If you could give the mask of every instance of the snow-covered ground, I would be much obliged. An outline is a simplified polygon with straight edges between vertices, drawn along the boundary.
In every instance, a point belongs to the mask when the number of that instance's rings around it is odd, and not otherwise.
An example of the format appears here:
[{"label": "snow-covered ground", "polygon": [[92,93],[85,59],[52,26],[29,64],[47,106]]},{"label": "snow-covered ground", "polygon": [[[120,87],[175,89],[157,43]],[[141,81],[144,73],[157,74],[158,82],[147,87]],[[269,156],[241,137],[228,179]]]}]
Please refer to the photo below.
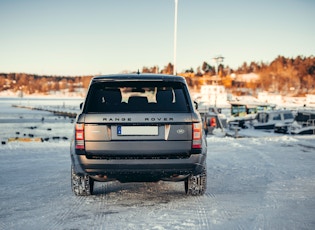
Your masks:
[{"label": "snow-covered ground", "polygon": [[[285,135],[271,136],[265,135],[261,137],[236,139],[228,137],[208,136],[208,187],[205,196],[189,197],[184,194],[184,182],[132,183],[121,184],[117,182],[103,183],[96,183],[95,194],[89,197],[77,197],[72,194],[70,186],[70,171],[69,140],[51,140],[44,142],[8,142],[0,145],[0,229],[158,229],[315,229],[315,136],[295,136]],[[72,132],[71,119],[56,117],[46,112],[12,108],[8,102],[0,101],[0,137],[3,141],[10,137],[32,133],[36,136],[43,136],[47,137],[58,136],[70,137]],[[43,123],[41,117],[45,118]]]}]

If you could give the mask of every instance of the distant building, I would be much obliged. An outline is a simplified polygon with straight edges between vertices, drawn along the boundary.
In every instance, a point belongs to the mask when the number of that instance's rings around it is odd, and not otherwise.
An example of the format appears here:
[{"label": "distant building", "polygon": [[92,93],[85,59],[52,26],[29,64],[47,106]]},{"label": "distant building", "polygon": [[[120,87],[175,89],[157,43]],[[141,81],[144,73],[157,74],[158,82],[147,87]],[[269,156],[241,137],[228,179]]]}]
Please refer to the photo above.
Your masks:
[{"label": "distant building", "polygon": [[283,101],[283,99],[281,95],[277,94],[270,93],[266,92],[259,92],[258,95],[258,100],[262,102],[277,104],[281,104]]},{"label": "distant building", "polygon": [[219,106],[223,106],[228,104],[228,95],[223,85],[202,85],[200,90],[201,100],[202,101],[204,101],[210,104],[210,105]]},{"label": "distant building", "polygon": [[244,83],[255,82],[259,79],[259,75],[258,75],[254,73],[250,73],[246,74],[237,74],[233,75],[233,79],[236,82],[240,82]]}]

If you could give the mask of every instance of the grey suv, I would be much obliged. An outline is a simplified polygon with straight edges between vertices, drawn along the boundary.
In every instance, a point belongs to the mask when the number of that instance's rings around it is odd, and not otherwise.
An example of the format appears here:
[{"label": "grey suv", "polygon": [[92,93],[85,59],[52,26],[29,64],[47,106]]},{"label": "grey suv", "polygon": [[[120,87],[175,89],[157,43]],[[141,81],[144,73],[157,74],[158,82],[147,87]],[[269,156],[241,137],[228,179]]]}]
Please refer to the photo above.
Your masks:
[{"label": "grey suv", "polygon": [[155,182],[160,180],[173,181],[184,181],[186,194],[193,195],[203,195],[206,189],[206,160],[207,148],[202,126],[202,120],[192,101],[184,78],[179,76],[144,74],[127,74],[125,75],[111,75],[94,77],[91,81],[85,101],[81,108],[81,112],[76,119],[74,134],[71,144],[71,179],[72,189],[75,195],[89,195],[93,194],[94,181],[103,182],[115,180],[122,182]]}]

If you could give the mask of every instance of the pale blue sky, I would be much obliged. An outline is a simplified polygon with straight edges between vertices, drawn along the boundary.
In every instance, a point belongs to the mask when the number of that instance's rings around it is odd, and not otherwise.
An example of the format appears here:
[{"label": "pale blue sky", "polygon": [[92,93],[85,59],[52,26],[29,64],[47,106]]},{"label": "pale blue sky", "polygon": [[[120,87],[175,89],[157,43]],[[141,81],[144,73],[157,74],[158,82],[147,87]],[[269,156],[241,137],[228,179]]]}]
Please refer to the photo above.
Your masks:
[{"label": "pale blue sky", "polygon": [[[52,75],[89,75],[119,73],[123,71],[136,71],[144,66],[151,67],[156,65],[162,68],[173,61],[174,10],[175,6],[174,0],[52,0],[48,1],[40,0],[0,0],[0,72],[19,72]],[[192,67],[195,71],[205,61],[214,66],[213,56],[221,55],[225,57],[223,65],[236,69],[245,62],[257,61],[270,62],[280,55],[287,57],[306,56],[315,55],[315,0],[179,0],[178,9],[177,60],[177,71],[181,72]]]}]

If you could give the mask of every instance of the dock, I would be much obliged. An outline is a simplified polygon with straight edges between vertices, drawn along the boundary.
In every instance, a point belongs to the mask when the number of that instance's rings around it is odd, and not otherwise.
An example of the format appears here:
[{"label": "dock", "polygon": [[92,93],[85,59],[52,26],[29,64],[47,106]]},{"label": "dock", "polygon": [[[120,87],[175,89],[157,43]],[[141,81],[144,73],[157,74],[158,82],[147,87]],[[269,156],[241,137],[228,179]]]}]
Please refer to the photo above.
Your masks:
[{"label": "dock", "polygon": [[61,116],[65,116],[71,118],[76,118],[77,114],[80,111],[72,107],[68,107],[52,106],[34,106],[16,105],[12,105],[12,107],[28,109],[33,110],[38,110],[43,111],[50,112],[56,115]]}]

